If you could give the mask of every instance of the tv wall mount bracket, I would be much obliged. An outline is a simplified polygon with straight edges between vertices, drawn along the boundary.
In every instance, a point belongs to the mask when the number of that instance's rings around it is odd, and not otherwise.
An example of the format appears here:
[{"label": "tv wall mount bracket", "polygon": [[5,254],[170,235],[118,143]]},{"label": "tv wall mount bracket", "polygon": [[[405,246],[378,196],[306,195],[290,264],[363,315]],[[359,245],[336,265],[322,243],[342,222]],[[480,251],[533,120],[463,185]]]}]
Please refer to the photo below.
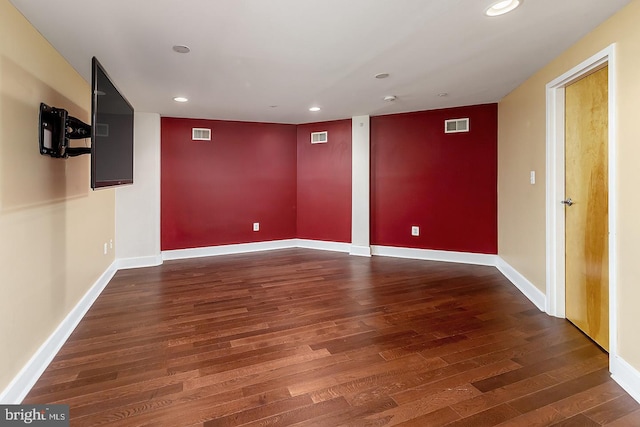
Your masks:
[{"label": "tv wall mount bracket", "polygon": [[40,104],[39,125],[39,147],[41,155],[47,155],[58,158],[68,158],[91,153],[91,147],[69,147],[69,141],[73,139],[85,139],[91,137],[91,126],[74,117],[70,116],[66,110],[49,106],[43,103]]}]

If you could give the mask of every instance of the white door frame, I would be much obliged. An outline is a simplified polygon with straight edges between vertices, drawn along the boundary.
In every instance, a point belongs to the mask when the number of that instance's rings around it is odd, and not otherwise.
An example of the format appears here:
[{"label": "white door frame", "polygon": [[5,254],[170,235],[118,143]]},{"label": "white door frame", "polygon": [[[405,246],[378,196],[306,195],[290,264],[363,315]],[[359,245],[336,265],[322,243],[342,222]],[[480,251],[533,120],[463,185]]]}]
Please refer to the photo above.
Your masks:
[{"label": "white door frame", "polygon": [[609,239],[609,356],[617,356],[617,264],[616,241],[617,207],[616,164],[616,76],[615,45],[612,44],[546,85],[547,115],[546,174],[546,313],[565,319],[565,207],[560,202],[565,199],[564,189],[565,185],[565,87],[588,74],[608,65],[608,217]]}]

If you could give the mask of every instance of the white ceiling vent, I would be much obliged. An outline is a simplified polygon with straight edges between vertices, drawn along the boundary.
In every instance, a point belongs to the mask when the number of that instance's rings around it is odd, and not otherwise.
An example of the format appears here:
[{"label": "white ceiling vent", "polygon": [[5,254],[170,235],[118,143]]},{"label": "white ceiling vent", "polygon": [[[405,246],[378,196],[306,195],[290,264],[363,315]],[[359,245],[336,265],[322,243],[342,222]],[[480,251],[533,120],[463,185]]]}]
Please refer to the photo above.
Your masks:
[{"label": "white ceiling vent", "polygon": [[461,119],[455,119],[445,120],[445,133],[452,133],[469,132],[469,118],[463,118]]},{"label": "white ceiling vent", "polygon": [[197,141],[210,141],[211,139],[211,129],[205,128],[192,128],[192,140]]},{"label": "white ceiling vent", "polygon": [[327,143],[328,141],[328,131],[323,131],[321,132],[312,132],[311,135],[311,143],[314,144],[323,143]]}]

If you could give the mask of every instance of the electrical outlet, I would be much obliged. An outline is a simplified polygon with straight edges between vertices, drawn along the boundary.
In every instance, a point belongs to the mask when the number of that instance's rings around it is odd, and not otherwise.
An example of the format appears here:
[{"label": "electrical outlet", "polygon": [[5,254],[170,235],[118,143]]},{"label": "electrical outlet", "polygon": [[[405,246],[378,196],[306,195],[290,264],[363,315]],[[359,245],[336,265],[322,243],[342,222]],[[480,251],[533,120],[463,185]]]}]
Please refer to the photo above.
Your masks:
[{"label": "electrical outlet", "polygon": [[253,230],[254,232],[259,231],[260,227],[260,225],[257,221],[256,223],[253,223]]},{"label": "electrical outlet", "polygon": [[110,239],[109,244],[110,249],[113,249],[113,239]]},{"label": "electrical outlet", "polygon": [[414,236],[419,236],[420,233],[419,226],[412,226],[411,229],[411,235]]},{"label": "electrical outlet", "polygon": [[108,250],[107,244],[105,241],[103,248],[104,255],[106,255]]},{"label": "electrical outlet", "polygon": [[530,184],[534,185],[536,182],[536,172],[534,171],[530,171]]}]

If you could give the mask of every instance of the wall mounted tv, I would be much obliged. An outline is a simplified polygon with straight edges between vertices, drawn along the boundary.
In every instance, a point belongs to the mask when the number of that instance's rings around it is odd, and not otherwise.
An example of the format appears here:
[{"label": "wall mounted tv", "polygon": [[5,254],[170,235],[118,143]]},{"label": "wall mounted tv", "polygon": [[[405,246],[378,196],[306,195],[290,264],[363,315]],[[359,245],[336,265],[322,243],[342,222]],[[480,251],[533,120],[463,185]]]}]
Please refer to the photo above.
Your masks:
[{"label": "wall mounted tv", "polygon": [[[91,154],[91,185],[93,189],[133,183],[134,129],[134,110],[132,106],[116,87],[95,56],[92,60],[92,86],[91,127],[74,117],[68,115],[67,111],[61,108],[51,107],[43,103],[40,107],[40,132],[39,145],[41,154],[59,158],[66,158],[86,154]],[[85,139],[91,137],[91,147],[70,147],[70,139]]]}]

